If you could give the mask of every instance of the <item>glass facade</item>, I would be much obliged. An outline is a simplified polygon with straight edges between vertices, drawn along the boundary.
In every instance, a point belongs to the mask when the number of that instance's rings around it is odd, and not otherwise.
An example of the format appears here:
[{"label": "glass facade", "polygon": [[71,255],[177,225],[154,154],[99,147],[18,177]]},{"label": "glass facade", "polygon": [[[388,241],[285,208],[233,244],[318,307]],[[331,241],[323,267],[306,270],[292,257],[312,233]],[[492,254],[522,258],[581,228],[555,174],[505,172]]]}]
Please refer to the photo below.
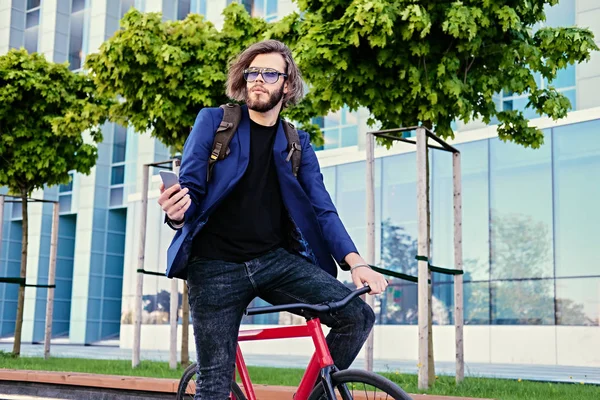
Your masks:
[{"label": "glass facade", "polygon": [[[7,277],[20,277],[22,238],[22,226],[21,221],[12,220],[11,218],[5,218],[4,221],[0,221],[3,225],[2,246],[0,253],[0,276]],[[17,305],[19,286],[14,284],[0,283],[0,337],[10,336],[14,333],[16,318]],[[16,203],[7,203],[4,207],[7,214],[12,207],[14,211]]]},{"label": "glass facade", "polygon": [[[494,138],[456,145],[462,154],[463,220],[463,248],[465,292],[465,324],[522,325],[600,325],[600,256],[594,250],[600,224],[600,211],[593,205],[600,196],[600,186],[594,183],[600,174],[600,142],[597,137],[600,120],[545,130],[545,143],[538,149],[529,149]],[[376,197],[377,261],[382,267],[413,275],[417,274],[416,256],[417,246],[416,162],[415,152],[376,159]],[[454,260],[453,247],[452,163],[449,152],[431,151],[432,264],[453,269]],[[364,180],[365,172],[364,161],[324,168],[323,173],[341,218],[360,251],[364,251],[366,240],[365,201]],[[379,323],[387,324],[415,324],[417,320],[417,303],[416,284],[391,278],[391,288],[378,306]],[[432,274],[434,323],[453,324],[453,285],[451,276]]]},{"label": "glass facade", "polygon": [[96,209],[94,216],[94,234],[92,238],[92,252],[90,266],[86,339],[86,343],[94,342],[99,340],[118,336],[120,327],[121,304],[122,296],[126,217],[126,208],[108,210]]},{"label": "glass facade", "polygon": [[356,113],[352,113],[346,106],[335,113],[331,113],[324,117],[313,118],[313,122],[320,127],[323,134],[324,141],[324,145],[314,148],[317,150],[326,150],[344,147],[355,146],[358,144],[358,121]]}]

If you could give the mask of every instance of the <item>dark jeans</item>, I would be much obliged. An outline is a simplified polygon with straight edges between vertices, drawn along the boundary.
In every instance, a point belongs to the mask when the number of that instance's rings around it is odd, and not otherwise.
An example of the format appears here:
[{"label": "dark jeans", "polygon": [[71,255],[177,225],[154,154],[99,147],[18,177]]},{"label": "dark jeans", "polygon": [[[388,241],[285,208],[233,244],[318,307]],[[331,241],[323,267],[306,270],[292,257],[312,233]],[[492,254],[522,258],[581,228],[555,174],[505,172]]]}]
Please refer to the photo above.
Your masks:
[{"label": "dark jeans", "polygon": [[[257,296],[274,305],[299,302],[316,304],[345,297],[351,291],[339,281],[301,257],[290,253],[283,249],[277,249],[261,257],[241,264],[198,258],[191,259],[188,269],[189,300],[196,344],[198,364],[197,386],[195,399],[210,400],[224,400],[228,398],[231,381],[234,374],[238,331],[244,311],[251,301]],[[320,316],[321,321],[331,328],[327,341],[333,359],[338,369],[347,369],[351,364],[369,335],[375,320],[374,312],[362,299],[356,298],[348,306],[334,314],[324,314]]]}]

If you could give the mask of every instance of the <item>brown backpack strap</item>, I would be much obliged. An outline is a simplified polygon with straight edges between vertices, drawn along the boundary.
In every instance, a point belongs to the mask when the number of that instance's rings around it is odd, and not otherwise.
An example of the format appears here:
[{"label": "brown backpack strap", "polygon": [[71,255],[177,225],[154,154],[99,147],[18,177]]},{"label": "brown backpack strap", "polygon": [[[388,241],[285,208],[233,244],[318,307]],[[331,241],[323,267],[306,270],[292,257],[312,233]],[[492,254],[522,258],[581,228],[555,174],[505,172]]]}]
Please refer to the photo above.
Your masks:
[{"label": "brown backpack strap", "polygon": [[285,134],[287,138],[288,144],[288,155],[286,158],[286,162],[289,162],[291,159],[292,167],[292,171],[295,177],[297,177],[300,166],[302,153],[302,149],[298,133],[294,125],[287,121],[283,120],[283,126]]},{"label": "brown backpack strap", "polygon": [[240,105],[228,103],[220,106],[224,111],[222,120],[215,134],[212,151],[208,162],[207,175],[207,182],[210,181],[214,165],[218,160],[222,160],[230,153],[229,144],[239,125],[242,115]]}]

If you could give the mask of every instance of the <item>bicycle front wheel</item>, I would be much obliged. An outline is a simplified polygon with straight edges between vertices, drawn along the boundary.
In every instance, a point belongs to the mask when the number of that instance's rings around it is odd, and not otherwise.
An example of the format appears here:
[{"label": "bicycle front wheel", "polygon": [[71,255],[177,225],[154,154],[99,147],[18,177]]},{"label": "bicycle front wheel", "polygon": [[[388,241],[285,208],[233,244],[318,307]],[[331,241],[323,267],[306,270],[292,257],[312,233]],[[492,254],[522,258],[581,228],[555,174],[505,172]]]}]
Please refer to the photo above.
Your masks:
[{"label": "bicycle front wheel", "polygon": [[[193,400],[196,391],[195,389],[195,385],[197,369],[197,365],[194,363],[189,366],[186,369],[180,380],[176,397],[176,400]],[[232,382],[231,391],[234,396],[234,400],[247,400],[241,389],[236,382]]]},{"label": "bicycle front wheel", "polygon": [[[412,400],[412,398],[397,385],[388,379],[377,374],[361,370],[344,370],[332,373],[332,382],[337,398],[344,400],[392,400]],[[320,400],[327,399],[322,384],[318,384],[309,397],[309,400]]]}]

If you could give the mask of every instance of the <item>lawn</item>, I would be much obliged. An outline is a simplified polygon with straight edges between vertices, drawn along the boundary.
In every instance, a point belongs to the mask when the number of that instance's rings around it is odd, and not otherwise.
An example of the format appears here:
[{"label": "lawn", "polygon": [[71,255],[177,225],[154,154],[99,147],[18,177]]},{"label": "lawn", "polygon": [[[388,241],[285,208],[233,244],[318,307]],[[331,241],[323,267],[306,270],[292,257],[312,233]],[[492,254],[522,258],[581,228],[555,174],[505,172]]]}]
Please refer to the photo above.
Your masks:
[{"label": "lawn", "polygon": [[[456,386],[452,377],[440,376],[430,390],[425,393],[442,395],[487,398],[506,400],[600,400],[600,387],[592,385],[547,383],[485,378],[466,378],[462,385]],[[138,368],[132,369],[130,360],[95,360],[72,358],[52,358],[46,361],[42,358],[26,357],[15,359],[8,353],[0,353],[0,368],[92,373],[105,374],[179,379],[184,369],[180,367],[175,370],[170,370],[167,362],[142,361]],[[249,367],[250,374],[254,383],[289,386],[297,386],[304,370],[289,368]],[[409,393],[423,393],[417,389],[417,376],[401,374],[391,372],[382,374],[397,383]]]}]

